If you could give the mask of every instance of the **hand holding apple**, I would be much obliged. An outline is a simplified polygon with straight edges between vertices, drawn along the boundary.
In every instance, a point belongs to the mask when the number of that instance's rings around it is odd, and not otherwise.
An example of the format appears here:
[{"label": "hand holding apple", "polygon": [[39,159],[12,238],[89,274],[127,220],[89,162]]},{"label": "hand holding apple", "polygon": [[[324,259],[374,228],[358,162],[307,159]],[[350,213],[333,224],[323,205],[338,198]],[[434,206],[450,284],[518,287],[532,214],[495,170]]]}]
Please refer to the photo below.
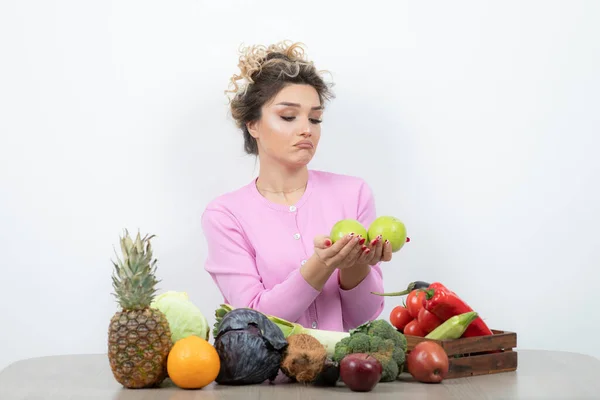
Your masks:
[{"label": "hand holding apple", "polygon": [[368,238],[370,241],[378,237],[382,237],[383,240],[389,242],[391,245],[391,251],[395,253],[401,249],[408,240],[406,228],[403,222],[397,218],[392,216],[380,216],[373,221],[369,227],[368,232]]},{"label": "hand holding apple", "polygon": [[334,224],[331,230],[330,234],[330,238],[333,243],[345,237],[350,234],[364,238],[367,240],[368,232],[366,228],[358,221],[354,219],[343,219]]},{"label": "hand holding apple", "polygon": [[403,222],[397,218],[390,216],[382,216],[377,218],[371,223],[367,232],[367,236],[368,240],[367,247],[370,251],[356,263],[364,263],[368,265],[374,265],[380,262],[387,262],[392,260],[392,254],[400,250],[408,240],[406,228]]},{"label": "hand holding apple", "polygon": [[328,267],[351,268],[355,266],[368,266],[383,262],[391,261],[393,253],[399,251],[408,240],[405,226],[401,220],[391,216],[382,216],[375,219],[370,225],[368,231],[359,220],[349,218],[343,219],[335,223],[331,230],[329,237],[321,236],[315,239],[315,253]]},{"label": "hand holding apple", "polygon": [[374,265],[380,262],[386,262],[391,261],[393,252],[391,243],[383,238],[381,234],[373,239],[369,238],[370,242],[369,242],[368,246],[370,250],[369,256],[366,261],[370,265]]},{"label": "hand holding apple", "polygon": [[357,259],[353,265],[348,268],[352,268],[356,266],[360,267],[377,265],[377,263],[391,261],[392,257],[392,248],[390,242],[384,242],[381,237],[377,237],[369,243],[365,243],[362,255]]},{"label": "hand holding apple", "polygon": [[364,245],[363,244],[366,239],[355,235],[346,234],[345,236],[339,236],[335,242],[327,236],[321,235],[314,238],[314,256],[329,269],[342,268],[347,268],[355,264],[363,252]]}]

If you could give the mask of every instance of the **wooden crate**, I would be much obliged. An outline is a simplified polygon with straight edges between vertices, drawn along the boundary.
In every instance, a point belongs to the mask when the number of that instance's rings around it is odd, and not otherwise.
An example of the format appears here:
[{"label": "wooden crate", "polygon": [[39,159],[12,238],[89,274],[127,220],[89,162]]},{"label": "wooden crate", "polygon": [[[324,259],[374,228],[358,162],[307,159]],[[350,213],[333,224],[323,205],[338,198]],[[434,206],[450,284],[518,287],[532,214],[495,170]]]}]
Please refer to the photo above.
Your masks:
[{"label": "wooden crate", "polygon": [[419,343],[426,340],[430,340],[440,344],[449,357],[449,371],[446,379],[449,379],[505,372],[516,371],[518,363],[518,355],[516,350],[517,342],[517,333],[498,330],[492,330],[493,335],[455,339],[456,340],[434,340],[421,337],[406,335],[407,341],[407,352],[410,352]]}]

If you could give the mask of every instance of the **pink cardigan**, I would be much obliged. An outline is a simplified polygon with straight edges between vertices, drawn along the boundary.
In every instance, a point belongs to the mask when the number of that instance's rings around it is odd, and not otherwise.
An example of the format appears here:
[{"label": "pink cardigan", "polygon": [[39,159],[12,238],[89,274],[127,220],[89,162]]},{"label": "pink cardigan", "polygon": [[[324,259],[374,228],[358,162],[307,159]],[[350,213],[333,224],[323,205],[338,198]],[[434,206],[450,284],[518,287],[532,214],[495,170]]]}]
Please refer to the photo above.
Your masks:
[{"label": "pink cardigan", "polygon": [[372,267],[368,276],[356,287],[350,290],[340,289],[337,269],[320,292],[316,290],[306,282],[299,271],[300,266],[313,254],[313,238],[321,234],[328,235],[332,227],[339,219],[352,218],[359,220],[366,228],[376,217],[375,203],[369,186],[360,178],[320,171],[310,170],[307,188],[301,199],[292,207],[269,202],[256,190],[255,179],[241,188],[218,197],[208,204],[202,216],[202,226],[208,246],[208,253],[205,268],[223,294],[223,301],[237,308],[247,307],[300,324],[304,327],[338,331],[346,331],[379,316],[384,306],[384,298],[370,293],[374,291],[383,291],[382,272],[379,264]]}]

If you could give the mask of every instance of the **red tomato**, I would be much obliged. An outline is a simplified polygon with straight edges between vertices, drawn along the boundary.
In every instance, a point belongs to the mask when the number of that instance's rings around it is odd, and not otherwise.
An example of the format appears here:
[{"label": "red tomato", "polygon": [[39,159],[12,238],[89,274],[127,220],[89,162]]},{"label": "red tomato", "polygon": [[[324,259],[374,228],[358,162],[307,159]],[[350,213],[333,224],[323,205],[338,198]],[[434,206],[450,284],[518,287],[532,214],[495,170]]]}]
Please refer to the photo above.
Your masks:
[{"label": "red tomato", "polygon": [[419,312],[417,317],[418,323],[421,328],[425,334],[429,333],[439,326],[443,321],[434,314],[430,312],[423,307]]},{"label": "red tomato", "polygon": [[403,332],[405,335],[422,337],[426,336],[422,329],[419,325],[417,319],[414,319],[408,323],[405,327]]},{"label": "red tomato", "polygon": [[405,328],[406,324],[410,322],[414,318],[410,314],[407,308],[401,306],[397,306],[390,312],[390,323],[397,329],[401,331]]},{"label": "red tomato", "polygon": [[408,372],[412,375],[414,379],[420,382],[431,383],[439,383],[447,376],[449,369],[449,359],[443,348],[438,344],[428,340],[418,343],[408,355],[406,361]]},{"label": "red tomato", "polygon": [[424,306],[425,300],[426,300],[426,296],[425,292],[417,290],[412,290],[408,295],[406,300],[407,308],[410,314],[413,318],[417,318],[420,311]]}]

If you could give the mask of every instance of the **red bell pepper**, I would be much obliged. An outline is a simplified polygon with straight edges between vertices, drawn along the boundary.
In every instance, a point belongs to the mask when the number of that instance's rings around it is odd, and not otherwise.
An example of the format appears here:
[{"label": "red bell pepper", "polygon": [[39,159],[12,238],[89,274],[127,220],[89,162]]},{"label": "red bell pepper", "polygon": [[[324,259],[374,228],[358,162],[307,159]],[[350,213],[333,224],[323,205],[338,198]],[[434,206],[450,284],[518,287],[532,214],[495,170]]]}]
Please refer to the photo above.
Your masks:
[{"label": "red bell pepper", "polygon": [[438,282],[434,282],[429,285],[427,289],[440,289],[453,294],[455,293],[453,292],[443,285],[442,283]]},{"label": "red bell pepper", "polygon": [[[439,282],[434,282],[426,289],[417,289],[426,292],[426,299],[424,305],[425,309],[444,321],[454,316],[468,312],[473,311],[473,309],[455,293],[451,291]],[[462,337],[484,336],[493,334],[481,317],[477,317],[469,326]]]},{"label": "red bell pepper", "polygon": [[[449,289],[439,282],[430,283],[422,281],[415,281],[408,285],[407,289],[399,292],[383,293],[372,292],[373,294],[381,296],[401,296],[416,291],[424,291],[426,295],[423,305],[425,309],[444,321],[454,316],[474,310],[454,292]],[[477,317],[469,326],[462,337],[467,337],[492,335],[493,333],[487,326],[481,317]]]}]

